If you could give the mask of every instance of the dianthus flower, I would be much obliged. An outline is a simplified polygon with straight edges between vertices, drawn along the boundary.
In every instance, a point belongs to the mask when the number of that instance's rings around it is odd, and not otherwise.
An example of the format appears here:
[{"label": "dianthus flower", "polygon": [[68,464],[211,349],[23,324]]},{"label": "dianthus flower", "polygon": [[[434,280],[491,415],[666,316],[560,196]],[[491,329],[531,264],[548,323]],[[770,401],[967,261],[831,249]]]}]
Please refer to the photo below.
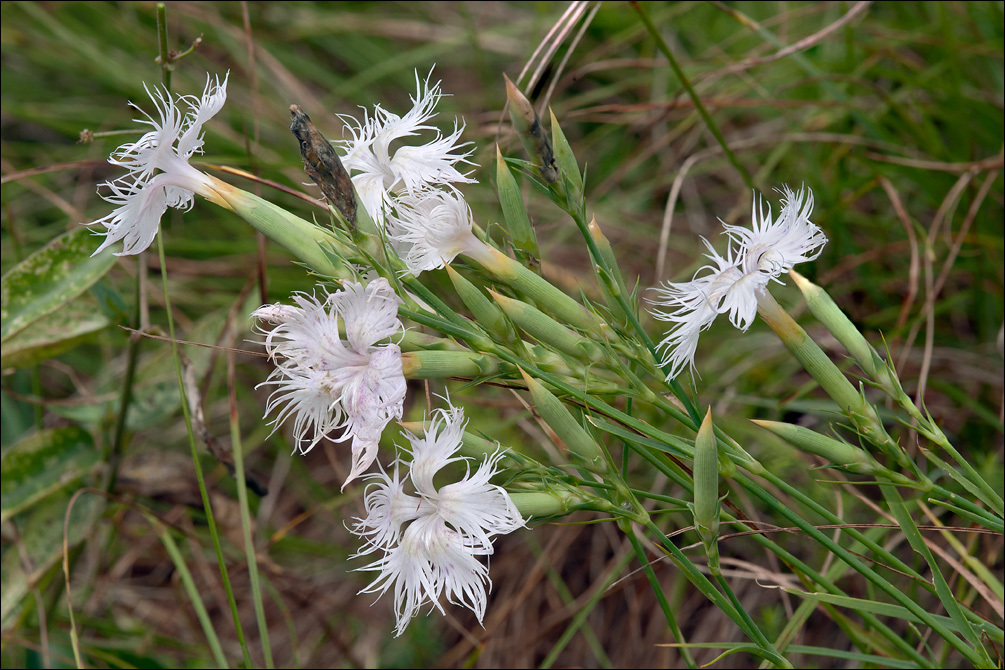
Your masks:
[{"label": "dianthus flower", "polygon": [[782,206],[777,218],[773,220],[770,205],[755,201],[752,211],[752,229],[727,225],[725,233],[730,241],[725,255],[718,254],[707,240],[702,239],[710,253],[705,256],[713,262],[700,268],[691,282],[667,283],[656,289],[657,298],[649,301],[658,308],[650,310],[655,318],[675,324],[658,347],[666,352],[662,365],[669,365],[671,370],[667,378],[675,378],[685,366],[694,368],[694,355],[700,333],[708,328],[719,314],[727,313],[733,326],[744,331],[749,327],[757,311],[758,299],[772,280],[781,283],[778,277],[800,263],[816,259],[827,241],[823,231],[809,220],[813,205],[812,191],[802,188],[797,194],[787,187],[782,187]]},{"label": "dianthus flower", "polygon": [[[350,116],[341,116],[352,139],[336,143],[346,152],[342,162],[350,174],[362,205],[378,225],[383,225],[386,209],[392,207],[394,196],[413,193],[431,186],[476,182],[454,167],[459,162],[466,163],[473,150],[468,143],[457,144],[465,126],[454,121],[454,131],[444,136],[438,128],[425,124],[437,115],[434,110],[442,95],[439,82],[430,85],[429,77],[421,83],[416,71],[417,94],[412,100],[413,108],[401,117],[376,105],[371,116],[365,109],[362,122]],[[402,144],[401,139],[418,136],[422,130],[434,133],[434,138],[423,145]],[[400,145],[391,153],[392,142]]]},{"label": "dianthus flower", "polygon": [[[424,438],[405,431],[411,446],[412,462],[395,461],[390,474],[384,470],[370,475],[364,502],[367,517],[356,520],[352,530],[366,542],[356,556],[378,553],[381,557],[359,570],[379,572],[376,579],[360,593],[383,593],[393,589],[397,623],[396,632],[399,636],[424,604],[428,603],[443,612],[439,599],[443,594],[450,603],[469,607],[482,622],[487,604],[487,588],[491,587],[487,566],[476,558],[493,554],[492,538],[524,527],[524,521],[506,490],[488,482],[498,471],[498,462],[504,452],[498,451],[487,457],[472,475],[470,468],[461,480],[437,488],[432,480],[446,465],[456,462],[469,463],[470,459],[458,455],[465,423],[462,409],[452,407],[436,412]],[[402,466],[407,467],[413,493],[407,493],[399,472]]]},{"label": "dianthus flower", "polygon": [[[365,285],[345,281],[342,289],[320,300],[313,295],[299,294],[293,297],[298,306],[267,305],[255,311],[253,316],[275,327],[263,330],[267,353],[278,366],[263,384],[276,386],[267,403],[266,416],[278,408],[273,424],[277,427],[292,415],[294,424],[293,433],[297,448],[305,454],[332,430],[343,429],[343,434],[334,441],[352,440],[352,467],[344,486],[369,467],[375,459],[381,433],[391,418],[400,418],[406,389],[399,346],[388,339],[404,329],[397,315],[398,299],[385,278],[380,278]],[[345,337],[338,328],[341,319]]]},{"label": "dianthus flower", "polygon": [[441,268],[452,261],[459,253],[476,254],[485,245],[474,236],[471,209],[459,193],[440,190],[427,190],[411,195],[407,194],[395,199],[395,210],[386,220],[388,235],[392,243],[410,271],[416,275],[423,271]]},{"label": "dianthus flower", "polygon": [[109,162],[128,171],[128,175],[103,183],[112,192],[101,197],[118,207],[112,213],[87,225],[103,225],[105,238],[95,254],[121,239],[124,249],[115,255],[137,254],[149,247],[159,228],[160,219],[168,207],[186,210],[191,208],[195,192],[219,204],[220,200],[213,187],[214,179],[187,163],[193,154],[201,153],[203,144],[202,126],[220,110],[226,101],[227,75],[221,83],[219,78],[212,79],[208,76],[202,97],[174,95],[162,88],[146,89],[157,110],[157,119],[145,113],[134,103],[129,104],[145,115],[136,122],[152,127],[138,141],[121,145],[110,155]]}]

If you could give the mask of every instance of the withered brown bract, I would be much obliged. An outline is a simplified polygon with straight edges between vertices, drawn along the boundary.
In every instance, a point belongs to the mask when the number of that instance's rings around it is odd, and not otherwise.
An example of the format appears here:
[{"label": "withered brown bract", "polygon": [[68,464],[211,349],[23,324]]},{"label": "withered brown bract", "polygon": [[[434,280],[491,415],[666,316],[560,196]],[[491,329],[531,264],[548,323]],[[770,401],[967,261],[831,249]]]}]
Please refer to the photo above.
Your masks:
[{"label": "withered brown bract", "polygon": [[301,153],[306,172],[319,187],[327,200],[338,209],[350,226],[355,226],[356,218],[356,201],[354,188],[349,175],[331,144],[316,128],[309,117],[300,106],[293,104],[290,108],[292,119],[290,129],[299,140]]}]

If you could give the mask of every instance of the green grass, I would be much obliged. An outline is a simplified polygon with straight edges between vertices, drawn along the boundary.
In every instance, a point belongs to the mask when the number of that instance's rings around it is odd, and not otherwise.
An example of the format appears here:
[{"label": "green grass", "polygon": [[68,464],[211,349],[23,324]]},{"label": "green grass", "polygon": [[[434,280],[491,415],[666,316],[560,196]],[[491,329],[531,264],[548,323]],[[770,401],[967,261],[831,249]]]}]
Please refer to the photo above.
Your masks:
[{"label": "green grass", "polygon": [[[587,174],[586,205],[610,239],[628,285],[687,280],[702,265],[700,235],[714,242],[725,223],[748,224],[752,194],[743,174],[774,203],[774,186],[807,184],[815,194],[814,220],[831,239],[822,256],[799,270],[824,287],[880,351],[888,346],[908,395],[923,384],[925,405],[943,431],[1000,496],[1003,482],[1002,334],[1005,306],[1003,147],[1003,12],[1001,3],[876,3],[839,29],[780,59],[771,56],[840,20],[853,3],[683,3],[645,3],[646,10],[741,168],[728,159],[631,4],[604,3],[569,52],[580,22],[552,56],[539,86],[518,81],[540,103],[545,95]],[[259,574],[249,577],[241,506],[232,474],[197,441],[227,569],[252,664],[265,664],[254,602],[259,598],[276,666],[488,667],[492,666],[682,667],[654,592],[629,543],[614,525],[550,523],[500,539],[490,565],[494,587],[483,629],[466,609],[419,617],[396,639],[390,600],[355,595],[367,582],[344,522],[362,511],[359,487],[338,491],[347,469],[343,446],[327,444],[292,457],[287,432],[263,425],[268,362],[240,354],[230,383],[225,353],[188,346],[211,437],[228,444],[229,391],[235,393],[245,470],[269,489],[269,496],[248,495]],[[406,111],[417,71],[443,81],[442,124],[463,117],[481,184],[464,191],[483,227],[504,220],[495,193],[495,142],[506,157],[525,157],[507,118],[502,73],[515,79],[567,6],[548,3],[249,3],[246,31],[240,3],[171,3],[167,11],[170,47],[183,51],[201,34],[203,42],[171,74],[175,92],[201,92],[206,73],[230,73],[229,102],[207,127],[205,164],[233,166],[314,197],[289,128],[289,104],[300,104],[327,137],[340,137],[338,114],[357,115],[360,106]],[[198,490],[167,342],[143,339],[117,483],[108,499],[84,492],[72,511],[70,592],[82,660],[87,667],[199,666],[216,663],[191,598],[199,596],[229,665],[243,660]],[[79,133],[132,129],[130,100],[149,110],[143,83],[158,84],[156,12],[150,3],[3,3],[2,10],[2,269],[5,273],[60,234],[108,214],[95,185],[119,173],[105,159],[128,134],[78,144]],[[3,523],[3,667],[74,664],[62,560],[63,518],[74,490],[107,482],[129,339],[137,263],[130,256],[84,294],[112,325],[32,367],[3,372],[2,453],[45,428],[85,427],[102,458]],[[788,421],[826,432],[839,421],[833,403],[760,321],[743,335],[720,319],[699,343],[695,389],[722,428],[777,476],[849,524],[891,524],[879,487],[834,485],[843,476],[747,421],[751,418]],[[259,351],[247,317],[252,308],[314,285],[279,246],[267,245],[262,295],[256,237],[243,220],[200,199],[189,213],[170,212],[161,222],[174,320],[180,340]],[[889,643],[860,609],[819,602],[799,620],[800,598],[767,586],[805,587],[763,542],[745,535],[720,541],[725,573],[738,600],[773,642],[796,619],[790,659],[795,665],[874,667],[911,657]],[[875,587],[802,532],[768,535],[797,559],[832,577],[847,594],[881,605],[877,616],[927,659],[958,667],[968,661],[936,635],[923,639]],[[570,219],[524,179],[522,185],[549,279],[572,295],[598,295],[586,247]],[[436,381],[429,390],[465,403],[472,427],[544,460],[553,447],[541,427],[509,391]],[[749,642],[736,625],[685,580],[675,566],[651,553],[653,571],[688,642],[723,644],[689,652],[705,664],[729,645]],[[1001,631],[1002,619],[947,556],[965,562],[952,542],[930,529],[923,537],[946,553],[937,559],[958,601]],[[972,532],[962,517],[929,505],[969,557],[1002,575],[1002,535]],[[790,283],[773,293],[842,368],[855,371]],[[927,579],[932,575],[898,528],[875,526],[862,532]],[[787,527],[794,524],[736,485],[728,496],[735,516]],[[632,455],[628,473],[654,493],[688,499],[687,489]],[[263,183],[221,175],[307,219],[328,214]],[[880,566],[878,571],[933,615],[950,616],[918,580]],[[151,253],[148,295],[153,331],[168,333],[156,253]],[[921,465],[915,433],[891,419],[886,427]],[[769,491],[814,525],[832,523],[773,486]],[[426,391],[416,383],[409,391],[405,419],[422,418]],[[688,512],[653,516],[667,534],[693,523]],[[637,409],[657,429],[693,438],[658,412]],[[673,540],[701,565],[699,539],[690,532]],[[889,564],[841,531],[841,546]],[[140,507],[170,529],[172,542],[162,542]],[[672,224],[664,251],[658,245],[672,195]],[[739,652],[722,663],[755,666],[758,658]],[[916,524],[933,524],[908,490]],[[651,338],[661,339],[660,324],[643,317]],[[564,521],[594,521],[602,515],[583,512]]]}]

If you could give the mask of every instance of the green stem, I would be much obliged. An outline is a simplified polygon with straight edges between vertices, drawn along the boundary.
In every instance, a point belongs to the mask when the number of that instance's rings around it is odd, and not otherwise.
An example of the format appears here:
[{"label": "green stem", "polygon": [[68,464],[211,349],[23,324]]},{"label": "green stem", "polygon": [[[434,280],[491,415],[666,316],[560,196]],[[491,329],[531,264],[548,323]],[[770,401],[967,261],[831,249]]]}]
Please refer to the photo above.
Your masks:
[{"label": "green stem", "polygon": [[[265,615],[255,546],[251,531],[251,522],[243,456],[243,444],[241,436],[236,399],[236,390],[234,378],[234,358],[232,352],[228,357],[228,385],[230,389],[230,430],[235,471],[236,485],[240,509],[242,529],[250,584],[265,664],[267,668],[274,668],[267,622]],[[245,662],[251,662],[248,657]]]},{"label": "green stem", "polygon": [[[834,583],[766,536],[724,512],[723,521],[730,523],[743,532],[753,532],[752,539],[775,554],[793,569],[831,593],[845,595]],[[872,613],[864,612],[860,614],[864,621],[885,637],[920,667],[930,667],[928,661],[903,639],[902,635],[884,624]],[[671,480],[682,486],[686,492],[691,493],[690,484],[683,475],[677,472],[676,466],[666,455],[656,450],[629,442],[633,449]],[[772,498],[771,507],[781,504]]]},{"label": "green stem", "polygon": [[724,151],[731,164],[736,168],[748,189],[754,189],[752,178],[744,166],[740,163],[712,118],[681,68],[669,47],[663,39],[658,30],[640,3],[633,0],[631,4],[638,14],[643,24],[655,42],[658,49],[664,54],[675,74],[687,92],[706,125]]},{"label": "green stem", "polygon": [[[109,471],[107,483],[104,489],[109,493],[113,493],[115,489],[121,460],[125,447],[125,432],[127,420],[128,409],[131,404],[132,391],[136,373],[140,344],[143,338],[137,333],[131,333],[129,337],[129,346],[127,356],[127,367],[125,372],[119,401],[119,405],[109,458]],[[133,321],[133,327],[138,331],[141,326],[141,287],[143,283],[141,279],[141,274],[146,271],[146,263],[138,258],[138,269],[134,294],[135,306]]]},{"label": "green stem", "polygon": [[166,20],[166,5],[162,2],[158,2],[156,6],[157,27],[159,54],[158,60],[162,73],[162,83],[169,92],[171,89],[171,64],[169,61],[169,53]]},{"label": "green stem", "polygon": [[566,647],[573,637],[585,623],[587,618],[610,587],[621,573],[621,569],[631,559],[631,554],[626,554],[617,565],[613,567],[602,583],[598,584],[596,589],[590,598],[576,614],[571,622],[539,667],[543,669],[552,667],[561,651]]},{"label": "green stem", "polygon": [[142,513],[154,528],[170,556],[182,583],[196,611],[197,617],[206,636],[214,658],[216,665],[223,668],[229,667],[221,645],[212,623],[193,578],[178,547],[167,528],[153,514],[141,509]]},{"label": "green stem", "polygon": [[[684,406],[690,419],[689,427],[695,431],[701,422],[701,416],[694,402],[676,379],[672,379],[669,375],[670,371],[668,366],[664,366],[659,363],[660,357],[655,344],[648,335],[636,316],[634,311],[623,294],[618,290],[615,295],[617,301],[636,334],[641,339],[653,360],[663,373],[667,385]],[[580,231],[586,243],[592,259],[606,272],[613,276],[614,270],[608,264],[589,229],[589,225],[586,220],[584,211],[580,209],[569,212]],[[675,409],[674,416],[680,411]]]},{"label": "green stem", "polygon": [[647,529],[666,549],[668,557],[682,570],[689,581],[703,593],[715,606],[732,619],[757,646],[763,658],[770,660],[778,667],[792,667],[784,657],[778,653],[746,613],[740,614],[741,606],[723,595],[697,568],[665,534],[650,520],[646,520],[644,524]]},{"label": "green stem", "polygon": [[[755,642],[761,647],[774,650],[773,646],[742,606],[735,594],[724,577],[720,574],[715,574],[715,577],[720,587],[727,595],[737,611],[747,622],[748,627],[756,634]],[[786,662],[784,666],[789,668],[793,667],[787,660],[782,657]]]},{"label": "green stem", "polygon": [[981,643],[977,634],[963,613],[959,603],[952,592],[933,555],[897,490],[892,486],[881,486],[885,498],[893,514],[913,549],[924,558],[931,572],[936,593],[951,618],[959,630],[976,651],[983,652],[985,664],[993,665],[992,661]]},{"label": "green stem", "polygon": [[680,647],[679,652],[689,668],[696,668],[697,664],[690,651],[685,644],[685,639],[674,614],[670,607],[662,588],[642,545],[638,538],[629,528],[622,530],[631,543],[636,556],[644,571],[670,630],[675,640]]},{"label": "green stem", "polygon": [[[964,458],[950,442],[946,436],[930,417],[922,414],[911,398],[900,388],[898,379],[897,387],[899,391],[894,397],[902,408],[913,418],[918,422],[918,430],[952,457],[963,469],[967,479],[984,495],[979,497],[987,502],[1000,517],[1005,516],[1005,502],[965,457]],[[960,477],[953,468],[947,468],[947,472],[956,479]],[[927,458],[932,458],[932,454],[927,451],[922,454]]]},{"label": "green stem", "polygon": [[166,315],[168,323],[171,347],[181,401],[181,406],[199,489],[223,584],[225,590],[238,637],[246,653],[246,647],[243,642],[244,634],[240,621],[236,603],[220,541],[219,535],[208,494],[196,444],[178,349],[178,342],[176,338],[168,285],[168,275],[162,234],[157,235],[159,262],[162,269],[161,273]]}]

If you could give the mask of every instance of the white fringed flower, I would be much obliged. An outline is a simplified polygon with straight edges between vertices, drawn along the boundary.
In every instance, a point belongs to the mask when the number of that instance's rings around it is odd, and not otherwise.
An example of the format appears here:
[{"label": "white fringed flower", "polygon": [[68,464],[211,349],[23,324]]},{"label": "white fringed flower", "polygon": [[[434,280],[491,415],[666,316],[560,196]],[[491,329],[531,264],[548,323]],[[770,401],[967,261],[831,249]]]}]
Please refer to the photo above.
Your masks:
[{"label": "white fringed flower", "polygon": [[[397,460],[390,475],[383,471],[371,475],[364,502],[367,517],[356,520],[352,530],[366,541],[356,556],[383,554],[377,559],[359,570],[379,572],[374,582],[360,592],[383,594],[393,589],[397,636],[404,631],[412,617],[427,603],[443,612],[439,599],[444,594],[448,602],[470,608],[482,622],[487,604],[487,590],[491,585],[487,567],[475,557],[493,554],[492,538],[524,527],[524,521],[507,492],[488,481],[497,473],[501,450],[487,457],[473,474],[469,470],[462,480],[436,488],[432,479],[449,463],[471,460],[458,455],[465,423],[462,409],[452,407],[436,412],[424,438],[404,432],[411,445],[412,459],[410,465]],[[407,464],[414,494],[407,493],[399,476],[399,468]]]},{"label": "white fringed flower", "polygon": [[675,378],[685,366],[694,367],[694,355],[700,333],[709,327],[718,315],[728,313],[730,321],[736,328],[745,331],[752,322],[757,311],[758,297],[766,290],[769,283],[798,264],[815,259],[828,241],[822,230],[809,220],[813,204],[812,191],[802,188],[797,194],[787,187],[782,187],[782,207],[777,218],[773,220],[770,206],[761,201],[754,204],[752,229],[726,225],[729,247],[725,255],[719,255],[707,240],[702,239],[710,253],[705,256],[713,262],[700,268],[692,281],[666,284],[655,290],[658,297],[649,301],[658,307],[650,311],[656,319],[675,324],[658,346],[666,352],[662,365],[669,365],[671,370],[667,378]]},{"label": "white fringed flower", "polygon": [[[425,124],[437,115],[434,110],[442,95],[439,82],[430,85],[429,77],[421,83],[416,71],[417,94],[412,100],[413,108],[402,117],[376,105],[372,116],[365,111],[361,122],[350,116],[341,116],[352,139],[337,143],[347,152],[341,161],[349,172],[363,206],[378,225],[384,223],[385,209],[391,206],[393,197],[404,193],[411,194],[431,186],[476,182],[454,167],[459,162],[466,163],[473,150],[469,143],[457,144],[465,127],[455,120],[453,132],[443,135],[438,128]],[[422,130],[436,134],[433,139],[423,145],[401,144],[402,139],[419,135]],[[391,153],[392,142],[400,145]]]},{"label": "white fringed flower", "polygon": [[459,193],[439,190],[427,190],[411,195],[407,194],[395,199],[395,211],[387,217],[386,223],[389,238],[410,271],[416,275],[424,271],[441,268],[453,261],[458,254],[469,253],[484,245],[472,232],[473,222],[470,208]]},{"label": "white fringed flower", "polygon": [[[266,350],[277,366],[264,385],[276,386],[267,403],[266,415],[277,409],[278,413],[272,423],[277,427],[293,415],[293,434],[297,448],[305,454],[331,431],[341,428],[344,432],[336,441],[352,440],[352,467],[344,486],[369,467],[375,459],[381,433],[391,418],[400,418],[406,389],[399,346],[388,339],[404,329],[397,315],[398,299],[386,280],[381,278],[364,285],[347,281],[342,289],[321,300],[312,295],[300,294],[293,296],[297,306],[265,305],[252,315],[274,328],[263,328]],[[339,328],[340,319],[344,330],[344,340]]]},{"label": "white fringed flower", "polygon": [[111,155],[108,162],[129,171],[127,175],[103,184],[112,192],[101,197],[118,207],[110,214],[86,225],[103,225],[105,238],[95,254],[118,241],[123,241],[123,250],[116,255],[137,254],[148,248],[158,231],[160,219],[168,207],[186,210],[192,207],[194,192],[215,200],[211,178],[187,163],[192,155],[203,150],[202,126],[219,111],[226,102],[227,75],[222,82],[207,75],[207,83],[201,97],[173,95],[164,89],[145,87],[158,112],[158,120],[129,103],[146,117],[135,121],[153,127],[136,142],[121,145]]}]

